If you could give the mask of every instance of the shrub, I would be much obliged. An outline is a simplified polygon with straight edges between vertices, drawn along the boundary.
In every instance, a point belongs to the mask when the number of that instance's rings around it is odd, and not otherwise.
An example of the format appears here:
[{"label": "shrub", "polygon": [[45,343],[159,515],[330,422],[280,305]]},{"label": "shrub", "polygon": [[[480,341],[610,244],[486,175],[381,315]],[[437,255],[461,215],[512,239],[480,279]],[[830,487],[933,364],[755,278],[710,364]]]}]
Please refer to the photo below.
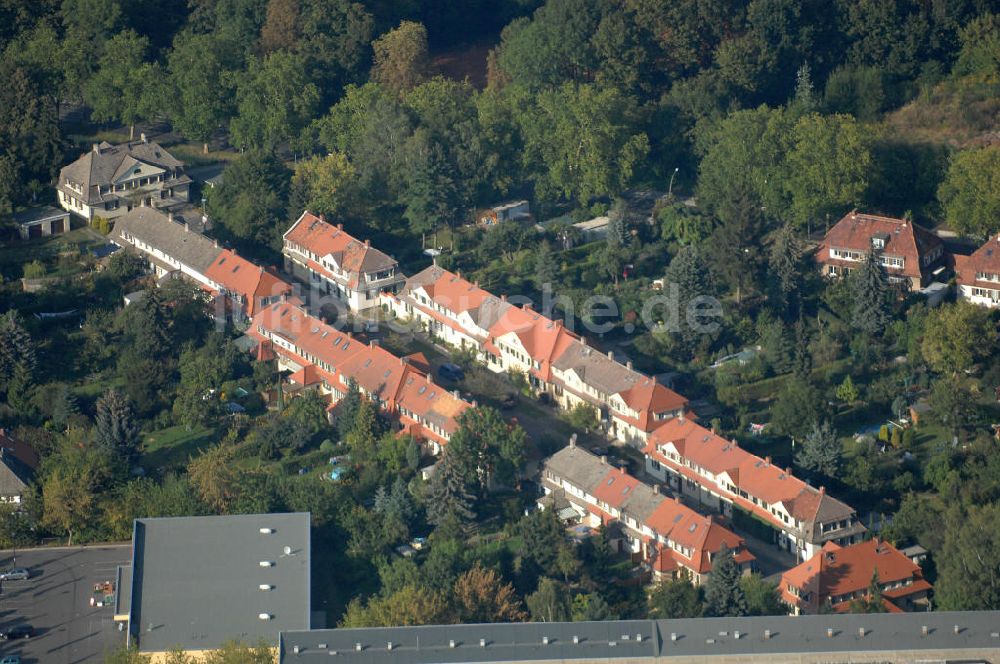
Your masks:
[{"label": "shrub", "polygon": [[36,259],[23,266],[23,270],[24,278],[29,279],[38,279],[44,277],[46,273],[46,269],[43,263],[37,259]]}]

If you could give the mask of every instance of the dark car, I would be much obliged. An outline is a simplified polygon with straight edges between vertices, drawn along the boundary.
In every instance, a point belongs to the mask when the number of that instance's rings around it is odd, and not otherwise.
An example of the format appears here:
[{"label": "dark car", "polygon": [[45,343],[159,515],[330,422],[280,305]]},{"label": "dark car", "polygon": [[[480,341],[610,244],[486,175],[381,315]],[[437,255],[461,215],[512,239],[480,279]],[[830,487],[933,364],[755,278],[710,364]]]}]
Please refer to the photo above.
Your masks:
[{"label": "dark car", "polygon": [[464,379],[464,371],[458,365],[451,363],[445,363],[440,366],[438,370],[439,377],[454,381],[459,381]]},{"label": "dark car", "polygon": [[28,638],[34,635],[34,629],[31,625],[25,624],[20,624],[12,627],[0,633],[0,640],[11,640]]}]

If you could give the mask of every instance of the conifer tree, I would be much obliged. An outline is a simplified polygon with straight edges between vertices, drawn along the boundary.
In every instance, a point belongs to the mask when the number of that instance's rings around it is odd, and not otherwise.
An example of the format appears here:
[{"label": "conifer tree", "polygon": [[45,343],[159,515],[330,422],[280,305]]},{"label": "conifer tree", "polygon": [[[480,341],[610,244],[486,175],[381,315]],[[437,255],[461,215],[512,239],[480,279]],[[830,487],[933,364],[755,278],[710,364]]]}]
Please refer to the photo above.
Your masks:
[{"label": "conifer tree", "polygon": [[851,282],[855,299],[852,311],[852,326],[872,336],[881,336],[891,320],[891,310],[890,303],[891,289],[885,268],[881,263],[879,251],[873,247],[867,254],[858,269],[851,274]]},{"label": "conifer tree", "polygon": [[430,481],[427,506],[427,520],[437,527],[449,529],[454,528],[462,529],[473,520],[472,497],[467,485],[467,480],[462,474],[461,465],[456,462],[449,453],[450,448],[445,448],[436,471]]},{"label": "conifer tree", "polygon": [[621,248],[628,248],[630,244],[630,240],[629,231],[626,218],[627,210],[625,203],[622,199],[617,199],[608,214],[609,219],[606,240],[609,246]]},{"label": "conifer tree", "polygon": [[711,617],[739,617],[747,614],[747,607],[746,598],[740,585],[741,571],[729,549],[724,546],[715,557],[705,592],[705,615]]},{"label": "conifer tree", "polygon": [[94,434],[97,444],[128,459],[134,457],[138,450],[140,430],[127,397],[113,388],[107,391],[97,403],[95,421]]},{"label": "conifer tree", "polygon": [[814,423],[810,432],[806,435],[800,452],[796,455],[795,460],[800,468],[821,473],[829,477],[835,477],[840,465],[843,449],[829,423],[825,420],[822,424]]},{"label": "conifer tree", "polygon": [[551,246],[547,240],[543,240],[539,245],[536,251],[535,258],[535,286],[540,292],[548,284],[551,288],[555,280],[556,271]]}]

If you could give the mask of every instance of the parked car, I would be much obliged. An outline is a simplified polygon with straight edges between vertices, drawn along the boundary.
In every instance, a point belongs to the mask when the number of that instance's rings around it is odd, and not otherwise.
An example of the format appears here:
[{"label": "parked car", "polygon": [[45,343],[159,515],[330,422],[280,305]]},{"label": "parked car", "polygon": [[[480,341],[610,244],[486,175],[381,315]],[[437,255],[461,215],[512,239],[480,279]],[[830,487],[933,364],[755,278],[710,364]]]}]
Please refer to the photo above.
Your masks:
[{"label": "parked car", "polygon": [[464,371],[458,365],[451,363],[445,363],[440,366],[438,370],[439,377],[454,381],[459,381],[464,379]]},{"label": "parked car", "polygon": [[15,655],[4,657],[0,660],[0,664],[21,664],[21,660],[19,656]]},{"label": "parked car", "polygon": [[0,581],[15,580],[26,580],[30,578],[30,572],[25,568],[13,568],[4,572],[0,572]]},{"label": "parked car", "polygon": [[29,638],[34,635],[34,628],[28,624],[21,624],[12,627],[7,630],[0,633],[0,640],[12,640]]}]

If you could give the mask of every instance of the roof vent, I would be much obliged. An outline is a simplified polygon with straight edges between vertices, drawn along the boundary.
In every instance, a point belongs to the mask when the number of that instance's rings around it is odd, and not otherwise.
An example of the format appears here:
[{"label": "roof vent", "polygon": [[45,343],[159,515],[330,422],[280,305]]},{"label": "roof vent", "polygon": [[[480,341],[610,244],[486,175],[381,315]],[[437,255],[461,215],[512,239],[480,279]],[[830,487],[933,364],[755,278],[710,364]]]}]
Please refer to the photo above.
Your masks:
[{"label": "roof vent", "polygon": [[259,566],[263,568],[272,567],[276,564],[272,561],[263,560],[259,562]]},{"label": "roof vent", "polygon": [[268,621],[272,619],[273,617],[271,614],[267,613],[261,613],[257,615],[259,619],[264,621]]},{"label": "roof vent", "polygon": [[827,628],[826,633],[828,638],[832,638],[834,635],[834,629],[832,628]]},{"label": "roof vent", "polygon": [[276,531],[272,528],[271,528],[263,527],[265,528],[260,528],[259,531],[262,534],[272,534]]},{"label": "roof vent", "polygon": [[962,630],[962,628],[958,625],[954,625],[953,630],[955,635],[957,635],[961,634]]},{"label": "roof vent", "polygon": [[299,654],[301,650],[300,646],[298,645],[294,645],[292,649],[293,653],[295,654]]},{"label": "roof vent", "polygon": [[485,648],[487,646],[487,642],[485,638],[480,638],[479,642],[480,646],[481,647]]},{"label": "roof vent", "polygon": [[394,645],[392,641],[388,641],[387,644],[387,650],[392,652]]},{"label": "roof vent", "polygon": [[550,642],[550,640],[548,636],[544,636],[543,635],[542,640],[543,645],[548,645]]},{"label": "roof vent", "polygon": [[859,627],[858,632],[860,638],[866,637],[865,636],[867,632],[865,627]]},{"label": "roof vent", "polygon": [[363,650],[363,646],[360,642],[356,642],[355,647],[355,651],[360,652]]},{"label": "roof vent", "polygon": [[450,639],[452,640],[449,640],[449,648],[455,648],[456,646],[457,645],[455,640],[454,639]]},{"label": "roof vent", "polygon": [[929,628],[926,624],[921,627],[921,636],[925,637],[928,636],[929,632]]},{"label": "roof vent", "polygon": [[580,640],[580,638],[578,635],[574,635],[572,638],[572,640],[574,644],[579,644]]},{"label": "roof vent", "polygon": [[771,630],[769,629],[765,629],[764,632],[763,636],[764,640],[769,640],[771,637]]},{"label": "roof vent", "polygon": [[678,636],[676,632],[672,632],[670,635],[670,638],[672,642],[676,642],[678,638]]}]

